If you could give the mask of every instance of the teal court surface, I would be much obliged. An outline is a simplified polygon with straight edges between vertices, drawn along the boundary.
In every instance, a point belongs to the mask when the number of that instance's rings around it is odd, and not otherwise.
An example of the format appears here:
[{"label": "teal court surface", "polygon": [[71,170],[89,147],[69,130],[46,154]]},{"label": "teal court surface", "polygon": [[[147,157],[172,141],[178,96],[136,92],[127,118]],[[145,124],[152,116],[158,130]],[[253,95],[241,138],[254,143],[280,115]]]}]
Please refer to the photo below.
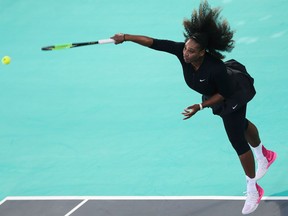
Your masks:
[{"label": "teal court surface", "polygon": [[[245,199],[243,193],[246,189],[245,177],[238,159],[227,138],[220,118],[213,115],[209,109],[203,110],[187,121],[183,121],[181,113],[185,107],[201,102],[201,96],[188,88],[184,81],[181,67],[176,57],[127,42],[120,45],[108,44],[54,51],[41,52],[41,47],[56,44],[91,41],[108,38],[119,32],[145,35],[156,38],[184,41],[182,19],[190,17],[193,9],[199,6],[200,1],[188,0],[162,0],[156,1],[124,0],[112,1],[96,0],[70,1],[0,0],[0,57],[8,55],[12,60],[9,65],[0,64],[0,201],[0,216],[65,215],[109,215],[166,215],[188,216],[193,215],[240,215]],[[265,191],[264,198],[254,215],[287,215],[288,180],[287,113],[288,76],[287,69],[288,41],[287,0],[209,0],[211,7],[223,7],[222,16],[228,20],[235,33],[235,49],[226,55],[226,60],[233,58],[243,63],[255,80],[256,96],[248,105],[247,118],[257,125],[263,144],[278,153],[278,157],[264,178],[258,182]]]}]

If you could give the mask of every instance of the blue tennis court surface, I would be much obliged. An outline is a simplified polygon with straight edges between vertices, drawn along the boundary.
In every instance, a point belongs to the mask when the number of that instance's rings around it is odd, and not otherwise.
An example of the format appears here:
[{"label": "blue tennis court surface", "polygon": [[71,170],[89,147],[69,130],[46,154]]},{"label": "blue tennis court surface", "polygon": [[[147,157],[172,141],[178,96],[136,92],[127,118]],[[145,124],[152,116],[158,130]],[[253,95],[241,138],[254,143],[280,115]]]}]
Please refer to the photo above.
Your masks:
[{"label": "blue tennis court surface", "polygon": [[[211,110],[206,109],[187,121],[182,120],[181,110],[192,104],[200,102],[201,97],[186,86],[178,60],[173,56],[145,48],[128,42],[117,46],[110,44],[47,52],[41,51],[41,47],[56,44],[91,41],[108,38],[119,32],[146,35],[151,37],[183,41],[183,18],[189,18],[193,9],[199,7],[199,1],[177,0],[157,1],[119,0],[115,2],[100,0],[67,1],[0,0],[1,28],[0,57],[7,55],[13,59],[10,65],[0,65],[0,200],[10,197],[106,196],[243,196],[246,186],[244,175],[237,156],[228,141],[220,118],[212,115]],[[223,7],[222,13],[235,31],[236,48],[226,55],[226,59],[234,58],[245,64],[248,71],[254,77],[257,94],[248,107],[248,118],[257,125],[264,145],[278,153],[278,157],[265,177],[258,183],[264,188],[266,197],[288,197],[288,161],[287,133],[288,121],[287,84],[288,24],[287,17],[288,1],[284,0],[212,0],[210,5]]]}]

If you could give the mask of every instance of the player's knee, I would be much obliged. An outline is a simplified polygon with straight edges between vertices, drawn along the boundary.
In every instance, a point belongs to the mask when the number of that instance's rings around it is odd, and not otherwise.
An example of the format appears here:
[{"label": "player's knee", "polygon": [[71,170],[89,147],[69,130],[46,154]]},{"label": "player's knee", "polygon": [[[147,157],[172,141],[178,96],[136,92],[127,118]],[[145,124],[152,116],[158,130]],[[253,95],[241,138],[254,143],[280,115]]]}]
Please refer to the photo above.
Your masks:
[{"label": "player's knee", "polygon": [[250,149],[250,147],[248,143],[247,142],[246,140],[245,142],[243,141],[241,142],[233,142],[232,145],[236,152],[238,156],[239,156],[249,151]]}]

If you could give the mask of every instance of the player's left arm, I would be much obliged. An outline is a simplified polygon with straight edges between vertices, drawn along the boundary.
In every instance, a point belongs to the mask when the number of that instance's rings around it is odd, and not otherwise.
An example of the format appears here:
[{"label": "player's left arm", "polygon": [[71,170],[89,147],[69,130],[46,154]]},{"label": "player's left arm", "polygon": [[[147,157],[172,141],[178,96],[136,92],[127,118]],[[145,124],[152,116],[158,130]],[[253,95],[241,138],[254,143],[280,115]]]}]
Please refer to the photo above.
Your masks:
[{"label": "player's left arm", "polygon": [[189,119],[190,118],[199,111],[207,107],[210,107],[217,104],[221,102],[225,99],[221,94],[217,93],[211,97],[203,102],[204,103],[196,104],[195,104],[186,108],[182,114],[184,115],[184,119],[183,120]]},{"label": "player's left arm", "polygon": [[188,119],[190,118],[200,110],[204,109],[206,107],[211,107],[221,102],[226,98],[230,97],[233,91],[232,90],[230,83],[230,78],[228,74],[227,73],[226,66],[223,64],[218,64],[215,68],[214,66],[213,75],[214,85],[215,85],[217,89],[217,93],[216,93],[211,97],[203,102],[199,104],[195,104],[191,106],[186,108],[182,114],[185,116],[184,120]]}]

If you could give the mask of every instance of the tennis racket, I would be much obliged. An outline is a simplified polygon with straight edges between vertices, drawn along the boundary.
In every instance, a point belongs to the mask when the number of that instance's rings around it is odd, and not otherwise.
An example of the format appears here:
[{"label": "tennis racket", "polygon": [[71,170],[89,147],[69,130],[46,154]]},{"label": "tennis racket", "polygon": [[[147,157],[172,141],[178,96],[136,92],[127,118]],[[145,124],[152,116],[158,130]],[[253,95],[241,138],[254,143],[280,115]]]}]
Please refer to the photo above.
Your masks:
[{"label": "tennis racket", "polygon": [[44,47],[43,47],[40,49],[44,51],[59,50],[73,48],[78,47],[91,45],[102,44],[112,43],[116,42],[112,39],[103,39],[101,40],[89,42],[73,43],[57,45],[48,46]]}]

